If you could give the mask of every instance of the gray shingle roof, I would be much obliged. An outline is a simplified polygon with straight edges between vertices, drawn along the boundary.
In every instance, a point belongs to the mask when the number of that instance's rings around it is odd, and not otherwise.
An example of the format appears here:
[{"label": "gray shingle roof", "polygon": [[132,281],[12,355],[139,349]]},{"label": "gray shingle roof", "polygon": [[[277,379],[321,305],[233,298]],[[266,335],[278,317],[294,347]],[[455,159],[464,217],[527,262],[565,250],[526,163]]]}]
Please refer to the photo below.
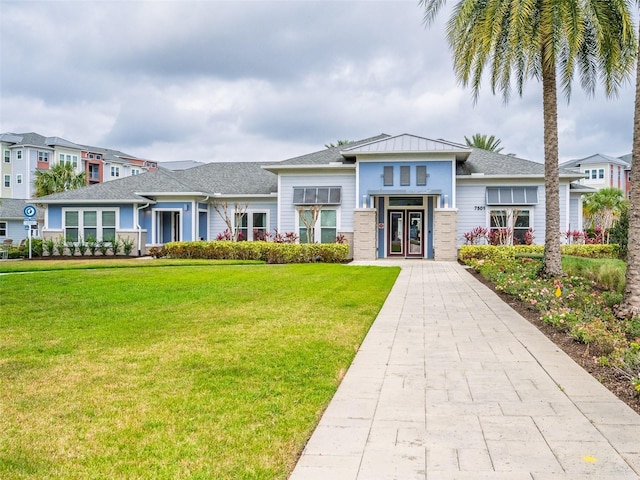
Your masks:
[{"label": "gray shingle roof", "polygon": [[[505,155],[471,147],[472,151],[467,160],[463,162],[458,162],[456,175],[461,176],[476,174],[512,176],[527,175],[544,176],[544,164],[524,159],[509,155]],[[560,174],[578,178],[582,175],[570,169],[560,168]]]},{"label": "gray shingle roof", "polygon": [[304,155],[269,165],[271,167],[299,165],[320,165],[334,163],[345,163],[345,158],[340,152],[346,149],[378,140],[380,140],[391,137],[386,134],[380,134],[380,135],[370,138],[358,141],[352,142],[347,145],[343,145],[327,148],[323,150]]},{"label": "gray shingle roof", "polygon": [[[34,205],[35,201],[31,200],[4,198],[0,198],[0,219],[24,219],[24,208],[28,205]],[[39,218],[43,218],[43,214],[42,209],[38,209],[36,217]]]},{"label": "gray shingle roof", "polygon": [[261,168],[263,164],[254,162],[238,162],[236,163],[212,163],[181,171],[172,171],[161,169],[156,171],[114,180],[39,198],[38,203],[57,203],[67,201],[102,201],[145,203],[158,194],[195,194],[211,196],[217,193],[225,195],[236,194],[240,195],[271,194],[277,190],[277,176]]},{"label": "gray shingle roof", "polygon": [[254,162],[226,162],[222,163],[211,163],[174,173],[185,183],[198,187],[198,189],[211,194],[219,193],[224,195],[239,194],[270,194],[277,191],[277,176],[261,168],[266,163]]},{"label": "gray shingle roof", "polygon": [[77,189],[45,196],[37,199],[37,203],[55,203],[65,201],[106,201],[136,203],[150,201],[144,194],[148,193],[172,193],[193,192],[197,191],[179,180],[174,173],[162,169],[155,171],[114,180]]}]

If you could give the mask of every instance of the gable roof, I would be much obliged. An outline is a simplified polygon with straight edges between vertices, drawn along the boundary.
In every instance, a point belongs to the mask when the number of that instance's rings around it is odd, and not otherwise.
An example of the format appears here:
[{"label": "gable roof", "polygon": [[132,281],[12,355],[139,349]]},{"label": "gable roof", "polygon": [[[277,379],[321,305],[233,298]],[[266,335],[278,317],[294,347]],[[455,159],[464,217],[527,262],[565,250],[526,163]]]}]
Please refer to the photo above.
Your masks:
[{"label": "gable roof", "polygon": [[395,136],[379,139],[344,148],[341,153],[345,156],[368,154],[404,153],[447,152],[456,154],[456,158],[461,159],[465,159],[472,150],[468,147],[443,140],[433,140],[426,138],[408,134],[404,134]]},{"label": "gable roof", "polygon": [[631,163],[622,157],[614,157],[603,154],[597,153],[583,158],[570,160],[566,162],[561,163],[560,166],[566,168],[578,168],[583,165],[586,166],[594,164],[610,164],[624,166],[629,167]]}]

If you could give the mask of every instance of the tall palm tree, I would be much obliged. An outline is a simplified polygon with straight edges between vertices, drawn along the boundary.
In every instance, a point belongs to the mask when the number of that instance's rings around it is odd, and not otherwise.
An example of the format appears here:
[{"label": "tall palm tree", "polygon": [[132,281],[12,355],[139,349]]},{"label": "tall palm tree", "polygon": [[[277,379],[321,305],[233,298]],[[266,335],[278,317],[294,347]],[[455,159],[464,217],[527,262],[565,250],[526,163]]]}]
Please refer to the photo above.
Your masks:
[{"label": "tall palm tree", "polygon": [[499,153],[504,149],[501,147],[499,147],[501,140],[497,138],[493,135],[488,136],[485,134],[481,134],[477,133],[472,136],[470,140],[466,135],[465,138],[466,145],[497,153]]},{"label": "tall palm tree", "polygon": [[[636,51],[636,39],[627,0],[600,1],[596,0],[458,0],[447,25],[447,39],[453,51],[454,70],[459,81],[466,86],[471,84],[475,101],[478,97],[483,73],[486,67],[490,72],[491,92],[501,91],[505,103],[510,99],[512,76],[520,96],[527,79],[531,77],[542,81],[543,99],[546,220],[543,274],[547,276],[562,275],[560,248],[560,221],[557,106],[557,87],[558,75],[563,93],[569,100],[574,69],[578,68],[581,85],[589,94],[593,93],[599,77],[604,85],[607,96],[615,95],[619,86],[631,72]],[[426,24],[431,23],[447,0],[420,0]]]},{"label": "tall palm tree", "polygon": [[640,315],[640,185],[640,49],[637,57],[635,102],[633,136],[631,172],[632,187],[630,193],[628,219],[627,263],[625,290],[622,301],[616,313],[619,318],[630,318],[635,315]]},{"label": "tall palm tree", "polygon": [[86,172],[77,173],[71,163],[57,163],[48,170],[36,170],[35,187],[34,197],[40,197],[51,194],[71,190],[77,189],[86,185]]}]

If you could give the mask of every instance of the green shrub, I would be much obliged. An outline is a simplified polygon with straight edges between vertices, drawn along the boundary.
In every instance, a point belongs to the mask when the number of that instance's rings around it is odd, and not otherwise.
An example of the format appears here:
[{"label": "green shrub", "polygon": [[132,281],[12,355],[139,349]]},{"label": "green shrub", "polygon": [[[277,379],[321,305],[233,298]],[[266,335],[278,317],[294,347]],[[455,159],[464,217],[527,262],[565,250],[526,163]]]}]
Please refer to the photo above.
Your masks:
[{"label": "green shrub", "polygon": [[63,236],[59,236],[55,242],[55,249],[58,255],[63,256],[65,252],[66,244],[66,242]]},{"label": "green shrub", "polygon": [[[504,246],[480,245],[462,245],[459,250],[459,258],[462,262],[467,263],[471,260],[490,259],[511,259],[520,257],[539,258],[544,254],[544,245],[526,245]],[[562,255],[569,255],[592,258],[618,258],[619,246],[614,244],[593,244],[585,245],[568,244],[560,246]]]},{"label": "green shrub", "polygon": [[336,243],[326,244],[293,244],[258,241],[248,241],[236,242],[224,240],[204,242],[200,241],[194,242],[171,242],[165,245],[165,255],[174,258],[234,259],[247,260],[257,260],[275,264],[294,263],[308,263],[318,261],[329,263],[339,263],[347,260],[349,249],[348,245]]},{"label": "green shrub", "polygon": [[133,247],[135,243],[133,239],[129,238],[123,238],[125,239],[121,239],[122,246],[124,255],[128,256],[132,253]]},{"label": "green shrub", "polygon": [[51,238],[48,239],[43,241],[43,247],[47,254],[47,256],[53,256],[55,251],[55,241]]}]

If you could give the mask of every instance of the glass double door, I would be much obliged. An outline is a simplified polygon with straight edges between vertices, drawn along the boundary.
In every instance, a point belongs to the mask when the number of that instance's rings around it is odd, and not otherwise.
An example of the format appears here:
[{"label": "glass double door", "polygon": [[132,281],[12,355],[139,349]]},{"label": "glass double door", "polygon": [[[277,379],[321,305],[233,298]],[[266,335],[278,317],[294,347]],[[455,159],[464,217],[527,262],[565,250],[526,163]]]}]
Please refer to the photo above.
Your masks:
[{"label": "glass double door", "polygon": [[388,212],[387,253],[388,256],[420,257],[424,256],[423,237],[423,211],[399,210],[391,210]]}]

